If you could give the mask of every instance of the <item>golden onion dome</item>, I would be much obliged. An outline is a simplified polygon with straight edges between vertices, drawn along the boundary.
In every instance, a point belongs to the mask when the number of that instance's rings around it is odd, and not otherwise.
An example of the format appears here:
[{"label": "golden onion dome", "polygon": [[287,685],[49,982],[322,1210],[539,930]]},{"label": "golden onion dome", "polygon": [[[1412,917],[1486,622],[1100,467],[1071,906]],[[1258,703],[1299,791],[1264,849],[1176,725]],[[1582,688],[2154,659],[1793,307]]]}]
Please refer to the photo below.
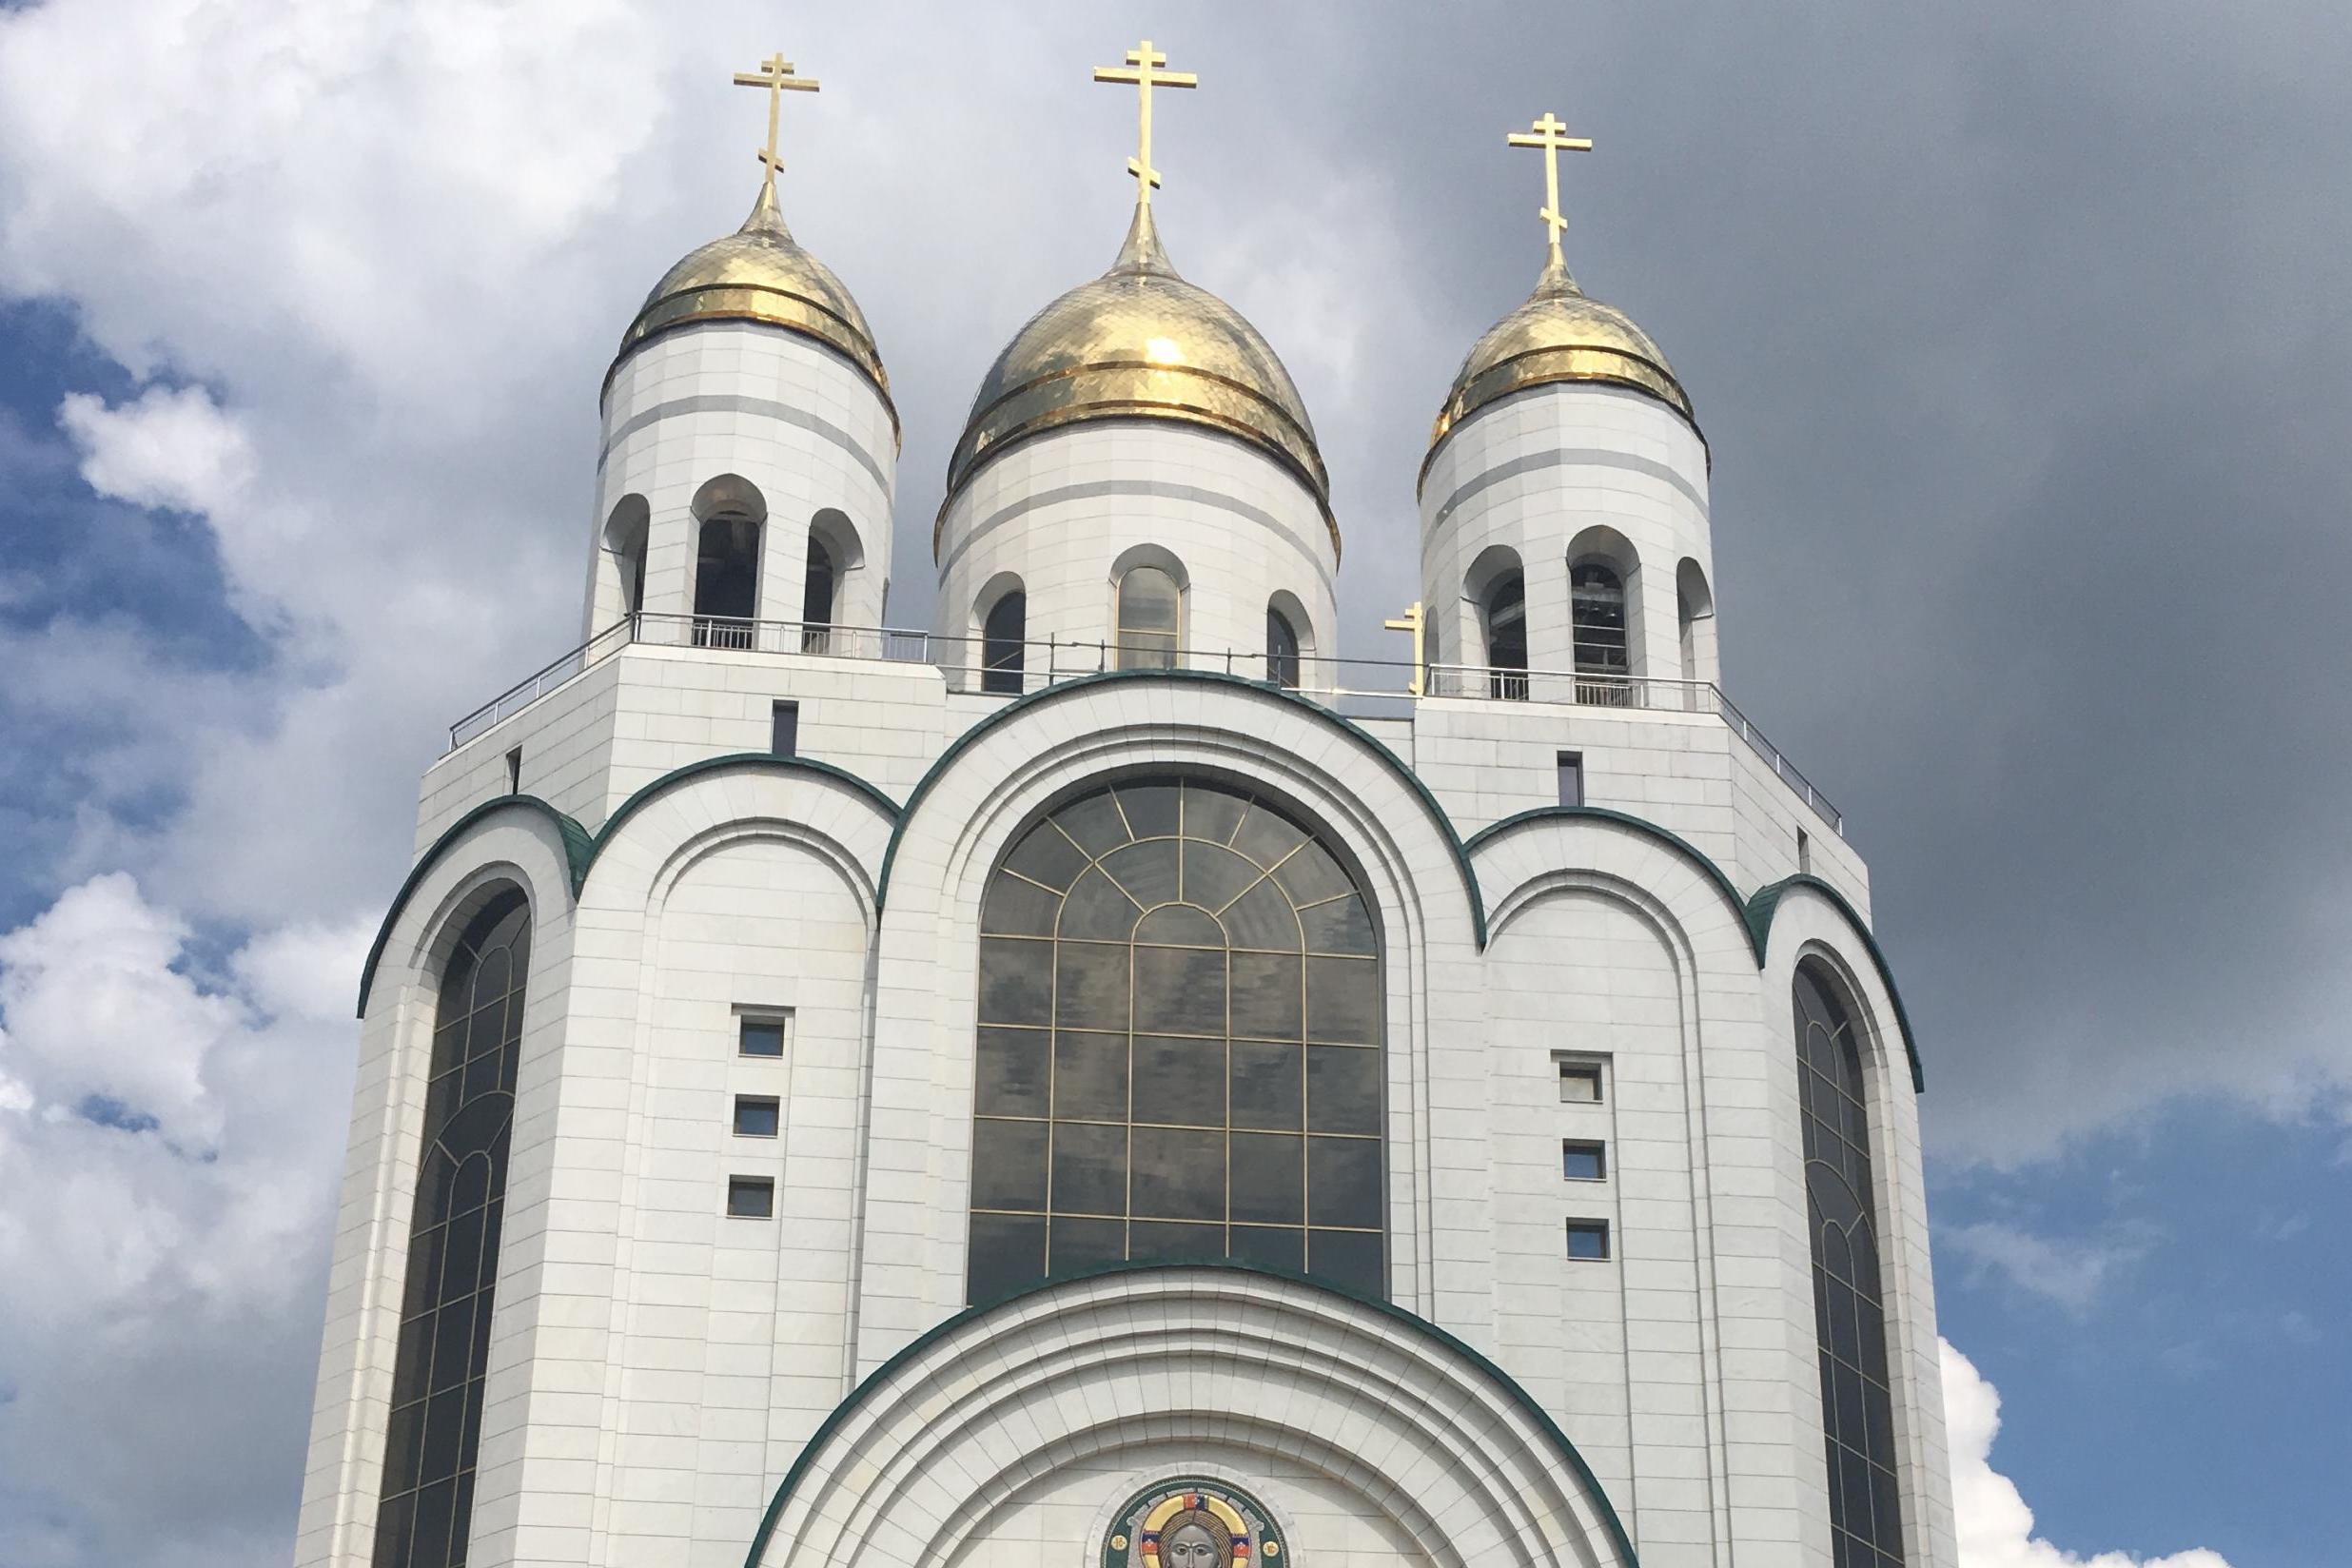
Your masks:
[{"label": "golden onion dome", "polygon": [[1140,207],[1111,269],[1061,296],[1029,320],[1000,353],[984,378],[949,466],[947,507],[986,461],[1028,438],[1082,421],[1108,419],[1162,419],[1212,428],[1248,442],[1289,469],[1314,496],[1338,548],[1339,535],[1329,508],[1327,477],[1304,404],[1282,362],[1256,328],[1226,302],[1180,277],[1167,260],[1147,205]]},{"label": "golden onion dome", "polygon": [[873,384],[897,426],[884,366],[862,311],[835,273],[795,241],[781,217],[772,184],[766,186],[739,231],[700,246],[676,263],[654,287],[622,337],[614,368],[639,343],[675,329],[713,321],[749,321],[780,327],[817,341],[853,362]]},{"label": "golden onion dome", "polygon": [[1479,410],[1507,396],[1540,385],[1561,382],[1600,382],[1627,387],[1663,402],[1696,428],[1690,401],[1656,343],[1623,312],[1587,297],[1557,256],[1544,269],[1530,299],[1493,326],[1473,346],[1457,374],[1433,431],[1422,475],[1448,435]]}]

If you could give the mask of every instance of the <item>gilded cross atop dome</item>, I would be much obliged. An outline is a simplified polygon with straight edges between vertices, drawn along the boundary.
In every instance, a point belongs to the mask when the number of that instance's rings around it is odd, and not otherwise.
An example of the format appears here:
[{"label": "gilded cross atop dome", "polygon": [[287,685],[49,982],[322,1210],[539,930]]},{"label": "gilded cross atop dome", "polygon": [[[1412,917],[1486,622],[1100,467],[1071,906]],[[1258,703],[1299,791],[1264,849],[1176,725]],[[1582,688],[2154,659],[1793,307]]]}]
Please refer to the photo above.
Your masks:
[{"label": "gilded cross atop dome", "polygon": [[1565,136],[1566,126],[1549,111],[1531,124],[1530,131],[1508,133],[1507,143],[1510,147],[1539,148],[1544,156],[1546,202],[1539,214],[1548,231],[1551,265],[1565,267],[1560,236],[1568,225],[1559,197],[1558,154],[1562,151],[1590,151],[1594,146],[1590,139]]},{"label": "gilded cross atop dome", "polygon": [[1167,65],[1167,55],[1155,51],[1151,41],[1147,38],[1126,53],[1127,68],[1100,67],[1093,69],[1094,82],[1134,85],[1138,88],[1139,113],[1139,155],[1127,161],[1127,169],[1138,181],[1138,206],[1148,208],[1151,190],[1161,184],[1160,174],[1151,165],[1152,119],[1152,95],[1154,88],[1197,88],[1197,74],[1161,71],[1157,68]]},{"label": "gilded cross atop dome", "polygon": [[775,176],[782,168],[778,148],[779,123],[781,95],[785,90],[817,92],[821,87],[816,79],[794,76],[794,66],[784,58],[780,51],[762,62],[758,71],[734,74],[734,85],[767,88],[769,95],[767,138],[764,147],[756,155],[763,166],[768,189],[773,192]]}]

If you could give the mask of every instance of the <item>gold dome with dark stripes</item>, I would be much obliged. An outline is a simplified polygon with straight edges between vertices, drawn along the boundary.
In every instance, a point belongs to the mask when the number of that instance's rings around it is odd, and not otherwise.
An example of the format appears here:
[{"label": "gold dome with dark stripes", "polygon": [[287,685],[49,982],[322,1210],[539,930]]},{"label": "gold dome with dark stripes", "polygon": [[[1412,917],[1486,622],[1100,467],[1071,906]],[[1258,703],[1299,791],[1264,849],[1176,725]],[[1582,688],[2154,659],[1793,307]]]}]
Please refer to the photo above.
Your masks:
[{"label": "gold dome with dark stripes", "polygon": [[772,184],[766,186],[739,231],[696,248],[673,266],[654,288],[622,337],[615,365],[639,343],[667,332],[707,321],[747,321],[781,327],[822,343],[857,365],[890,406],[888,377],[863,313],[836,274],[795,241],[779,213]]},{"label": "gold dome with dark stripes", "polygon": [[1112,268],[1050,303],[1017,332],[985,376],[949,468],[949,502],[994,454],[1034,436],[1082,421],[1109,419],[1167,420],[1207,427],[1240,439],[1273,458],[1304,483],[1329,519],[1328,480],[1305,407],[1285,367],[1259,331],[1230,304],[1176,274],[1161,244],[1147,206],[1141,205]]},{"label": "gold dome with dark stripes", "polygon": [[1465,357],[1434,426],[1423,472],[1448,435],[1479,410],[1501,399],[1543,384],[1579,382],[1624,385],[1666,404],[1696,428],[1691,402],[1656,343],[1623,312],[1585,296],[1563,263],[1554,259],[1545,268],[1530,299],[1484,333]]}]

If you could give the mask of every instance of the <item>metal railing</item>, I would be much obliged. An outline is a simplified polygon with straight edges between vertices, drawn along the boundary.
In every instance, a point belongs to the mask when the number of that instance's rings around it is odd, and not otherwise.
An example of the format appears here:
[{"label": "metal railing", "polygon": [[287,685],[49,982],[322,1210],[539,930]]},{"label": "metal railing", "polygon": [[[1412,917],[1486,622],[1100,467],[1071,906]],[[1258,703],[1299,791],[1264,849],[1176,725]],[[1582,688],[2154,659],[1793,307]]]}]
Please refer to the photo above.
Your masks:
[{"label": "metal railing", "polygon": [[[1177,668],[1213,671],[1271,683],[1277,671],[1298,676],[1279,683],[1339,709],[1414,701],[1416,667],[1410,661],[1301,655],[1273,665],[1264,654],[1234,649],[1147,652],[1105,641],[1025,641],[954,637],[920,630],[645,613],[617,622],[459,720],[449,731],[453,752],[631,644],[932,666],[957,693],[1012,697],[1071,678],[1120,669]],[[1782,782],[1842,835],[1842,815],[1712,682],[1598,673],[1434,664],[1422,668],[1420,696],[1715,715],[1740,735]]]}]

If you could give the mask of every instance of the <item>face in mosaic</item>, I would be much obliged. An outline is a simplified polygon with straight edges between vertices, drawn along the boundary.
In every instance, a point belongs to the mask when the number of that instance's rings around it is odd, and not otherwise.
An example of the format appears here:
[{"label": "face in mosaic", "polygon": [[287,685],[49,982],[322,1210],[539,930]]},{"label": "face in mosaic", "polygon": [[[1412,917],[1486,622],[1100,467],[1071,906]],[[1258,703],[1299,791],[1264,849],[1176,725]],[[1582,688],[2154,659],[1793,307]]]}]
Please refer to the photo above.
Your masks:
[{"label": "face in mosaic", "polygon": [[1243,1568],[1256,1560],[1277,1568],[1286,1560],[1283,1544],[1257,1501],[1237,1489],[1198,1481],[1171,1481],[1149,1489],[1131,1499],[1106,1541],[1101,1559],[1104,1568]]}]

